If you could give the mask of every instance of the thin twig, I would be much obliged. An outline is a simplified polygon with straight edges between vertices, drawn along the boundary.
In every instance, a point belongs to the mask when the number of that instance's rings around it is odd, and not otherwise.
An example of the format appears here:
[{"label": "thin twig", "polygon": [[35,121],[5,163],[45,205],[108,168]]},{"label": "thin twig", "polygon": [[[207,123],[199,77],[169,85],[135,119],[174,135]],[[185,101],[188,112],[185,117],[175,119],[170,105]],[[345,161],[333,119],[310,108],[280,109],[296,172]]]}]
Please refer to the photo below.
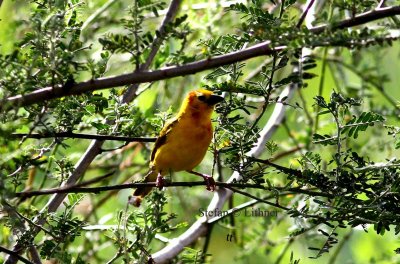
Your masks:
[{"label": "thin twig", "polygon": [[75,185],[75,187],[82,187],[96,183],[101,181],[115,174],[115,171],[111,171],[113,172],[110,172],[104,175],[96,177],[90,180],[83,182],[80,183]]},{"label": "thin twig", "polygon": [[[168,10],[158,30],[159,34],[158,36],[156,35],[154,39],[150,48],[150,52],[145,62],[139,67],[138,71],[136,71],[132,74],[137,74],[141,75],[148,70],[156,55],[163,41],[166,36],[166,28],[170,22],[172,22],[178,11],[179,7],[181,3],[181,0],[172,0],[168,8]],[[122,100],[125,103],[131,102],[135,97],[138,88],[140,83],[138,82],[129,82],[130,86],[124,94]]]},{"label": "thin twig", "polygon": [[85,31],[88,26],[103,13],[115,3],[119,0],[110,0],[105,3],[88,17],[84,22],[82,25],[81,30],[82,32]]},{"label": "thin twig", "polygon": [[292,236],[288,241],[285,246],[282,250],[277,258],[274,263],[275,264],[280,264],[280,263],[287,251],[290,247],[291,245],[295,240],[294,236],[293,238]]},{"label": "thin twig", "polygon": [[205,238],[205,242],[204,243],[202,252],[201,256],[202,260],[202,263],[206,263],[206,256],[211,239],[211,235],[213,230],[214,225],[213,224],[209,224]]},{"label": "thin twig", "polygon": [[35,227],[40,229],[45,233],[53,237],[53,238],[57,238],[57,235],[53,234],[50,230],[47,230],[47,229],[43,227],[38,225],[32,221],[32,220],[27,217],[26,217],[20,213],[12,207],[8,205],[14,212],[17,215],[29,224]]},{"label": "thin twig", "polygon": [[306,17],[308,13],[315,1],[316,0],[311,0],[308,4],[306,8],[302,14],[296,26],[298,28],[300,28]]},{"label": "thin twig", "polygon": [[383,89],[383,85],[382,82],[380,82],[372,80],[366,76],[365,72],[362,71],[357,69],[353,66],[340,60],[333,58],[327,58],[327,62],[332,62],[336,64],[339,64],[350,71],[355,74],[364,81],[371,84],[376,88],[379,93],[381,93],[390,104],[399,111],[400,109],[395,99],[394,99]]},{"label": "thin twig", "polygon": [[[321,75],[319,81],[318,92],[318,96],[322,96],[323,92],[324,85],[326,73],[327,63],[327,57],[328,49],[329,48],[325,47],[323,53],[321,71]],[[320,108],[320,107],[321,106],[317,105],[316,110],[315,122],[314,123],[313,134],[316,133],[319,127],[319,122],[320,114],[319,116]]]},{"label": "thin twig", "polygon": [[[253,199],[261,203],[264,203],[269,205],[286,211],[290,211],[292,209],[284,206],[283,206],[276,202],[277,203],[269,202],[268,200],[261,198],[258,197],[240,190],[231,187],[227,187],[230,189],[234,192]],[[317,219],[326,221],[325,219],[318,215],[312,215],[304,213],[299,212],[302,217],[309,218],[313,218]]]},{"label": "thin twig", "polygon": [[379,4],[378,4],[377,8],[383,8],[385,5],[386,0],[380,0]]},{"label": "thin twig", "polygon": [[[392,7],[388,7],[369,11],[366,12],[358,15],[352,18],[346,19],[336,23],[332,26],[331,27],[332,30],[337,29],[342,29],[361,25],[369,22],[387,17],[398,15],[400,14],[400,6],[390,6]],[[309,30],[317,34],[322,32],[327,29],[327,25],[322,25],[314,27]]]},{"label": "thin twig", "polygon": [[[118,191],[119,190],[115,190],[111,191],[94,204],[89,211],[85,216],[84,221],[87,221],[94,212],[106,202],[107,202],[109,198],[116,194]],[[121,184],[125,183],[128,179],[132,177],[130,174],[128,174],[120,181],[120,185]],[[137,173],[141,170],[141,168],[137,170],[131,173],[133,175]]]},{"label": "thin twig", "polygon": [[288,211],[291,209],[286,207],[285,207],[276,203],[273,203],[266,200],[262,198],[260,198],[246,192],[238,190],[238,189],[231,187],[226,187],[236,193],[238,193],[242,195],[253,199],[259,202],[268,204],[269,205],[282,209]]},{"label": "thin twig", "polygon": [[333,264],[335,263],[338,256],[340,252],[343,248],[346,243],[348,242],[351,237],[353,233],[353,229],[350,229],[350,230],[343,238],[338,245],[335,251],[331,256],[329,260],[328,264]]},{"label": "thin twig", "polygon": [[275,161],[282,158],[283,157],[284,157],[299,151],[305,147],[304,145],[301,145],[297,146],[293,148],[286,151],[281,152],[277,154],[268,160],[271,161]]},{"label": "thin twig", "polygon": [[255,158],[252,158],[254,161],[268,165],[286,174],[295,176],[301,178],[302,176],[303,178],[302,173],[300,170],[290,169],[292,168],[287,168],[271,162],[272,161]]},{"label": "thin twig", "polygon": [[86,134],[70,132],[59,132],[55,133],[47,133],[43,134],[33,133],[29,134],[23,133],[13,133],[11,136],[15,138],[32,138],[36,139],[51,138],[71,138],[90,139],[103,140],[101,141],[108,140],[118,141],[133,142],[155,142],[156,138],[154,137],[136,137],[120,136],[102,135],[90,134]]},{"label": "thin twig", "polygon": [[265,67],[272,62],[272,59],[268,58],[269,59],[266,59],[255,69],[253,71],[246,75],[244,82],[250,81],[252,79],[258,75],[262,70]]},{"label": "thin twig", "polygon": [[[234,216],[238,216],[240,215],[240,211],[245,210],[245,209],[258,203],[259,203],[259,201],[253,199],[253,200],[243,203],[237,206],[230,209],[219,215],[215,216],[207,221],[208,224],[212,224],[221,220],[229,216],[229,217],[233,215]],[[276,197],[275,193],[274,195],[270,195],[266,197],[262,198],[265,199],[270,199],[274,197]]]}]

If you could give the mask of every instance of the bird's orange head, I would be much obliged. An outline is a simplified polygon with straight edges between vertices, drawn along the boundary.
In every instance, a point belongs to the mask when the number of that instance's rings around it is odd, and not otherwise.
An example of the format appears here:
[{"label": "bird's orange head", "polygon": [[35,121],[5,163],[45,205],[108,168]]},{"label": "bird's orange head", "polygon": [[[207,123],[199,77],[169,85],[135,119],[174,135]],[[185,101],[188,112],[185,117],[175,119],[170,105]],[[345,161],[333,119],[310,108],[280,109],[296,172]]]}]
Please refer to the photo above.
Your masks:
[{"label": "bird's orange head", "polygon": [[216,95],[211,91],[203,89],[198,89],[200,90],[195,90],[190,92],[185,99],[181,107],[180,112],[181,113],[187,112],[189,111],[193,113],[197,113],[195,112],[206,114],[211,114],[213,110],[215,105],[223,100],[223,97]]}]

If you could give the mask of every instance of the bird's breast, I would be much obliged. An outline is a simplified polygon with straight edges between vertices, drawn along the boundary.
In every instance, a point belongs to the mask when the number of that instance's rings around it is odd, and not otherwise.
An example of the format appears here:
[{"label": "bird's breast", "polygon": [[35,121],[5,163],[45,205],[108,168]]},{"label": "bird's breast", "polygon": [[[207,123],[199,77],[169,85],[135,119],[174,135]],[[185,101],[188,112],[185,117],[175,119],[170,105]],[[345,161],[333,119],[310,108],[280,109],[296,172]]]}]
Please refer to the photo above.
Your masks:
[{"label": "bird's breast", "polygon": [[191,170],[201,162],[205,155],[212,139],[212,127],[211,122],[198,122],[194,119],[191,119],[190,122],[184,122],[180,121],[169,134],[165,144],[159,148],[154,158],[153,165],[160,171],[164,173],[168,173],[168,171],[174,171]]}]

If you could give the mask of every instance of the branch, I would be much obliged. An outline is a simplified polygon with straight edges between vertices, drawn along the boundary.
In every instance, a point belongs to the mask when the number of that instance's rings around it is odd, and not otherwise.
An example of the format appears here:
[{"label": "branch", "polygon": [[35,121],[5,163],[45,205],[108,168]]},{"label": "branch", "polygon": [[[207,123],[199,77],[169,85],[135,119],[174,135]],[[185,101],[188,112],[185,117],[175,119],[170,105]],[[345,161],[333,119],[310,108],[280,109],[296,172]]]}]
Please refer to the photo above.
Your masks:
[{"label": "branch", "polygon": [[89,139],[102,140],[100,141],[109,140],[117,141],[134,142],[155,142],[156,138],[154,137],[137,137],[117,136],[103,135],[87,134],[68,132],[59,132],[55,133],[34,134],[20,133],[14,133],[10,136],[17,138],[32,138],[36,139],[51,138],[72,138]]},{"label": "branch", "polygon": [[21,256],[16,252],[3,247],[3,246],[0,245],[0,251],[5,253],[11,256],[12,256],[18,260],[24,263],[29,264],[34,264],[34,263],[25,258]]},{"label": "branch", "polygon": [[[27,198],[35,196],[48,195],[58,193],[97,193],[105,191],[128,189],[143,187],[156,187],[158,183],[154,182],[139,182],[97,187],[88,187],[86,188],[81,186],[90,184],[87,182],[81,184],[70,186],[66,186],[43,190],[18,192],[14,194],[17,197]],[[306,195],[325,197],[330,198],[334,198],[334,195],[326,193],[317,192],[309,189],[293,188],[279,187],[266,187],[262,185],[258,184],[236,183],[216,182],[216,186],[230,189],[235,187],[240,188],[247,188],[260,189],[270,191],[289,191],[295,193],[308,194]],[[165,183],[163,187],[185,187],[204,186],[206,185],[204,181],[197,181],[193,182],[173,182]],[[112,175],[113,173],[109,174]]]},{"label": "branch", "polygon": [[305,10],[302,14],[297,24],[296,25],[297,28],[300,28],[306,17],[308,13],[313,5],[315,1],[316,0],[310,0]]},{"label": "branch", "polygon": [[[149,69],[150,65],[153,61],[165,37],[166,33],[166,28],[169,23],[173,20],[178,10],[182,0],[172,0],[168,8],[168,10],[158,30],[159,34],[155,36],[155,37],[150,48],[150,52],[144,64],[141,65],[137,74],[141,75],[142,74]],[[133,100],[135,96],[136,91],[140,83],[141,82],[130,82],[131,85],[128,89],[123,96],[123,102],[127,103]]]},{"label": "branch", "polygon": [[13,106],[27,106],[36,103],[48,100],[62,97],[70,95],[77,95],[88,92],[119,86],[149,82],[167,79],[179,76],[189,75],[209,69],[249,59],[255,57],[265,55],[269,55],[282,50],[286,47],[280,47],[273,49],[270,48],[270,42],[267,41],[247,49],[198,61],[181,66],[169,67],[154,71],[138,72],[130,73],[117,76],[86,81],[71,86],[67,88],[61,85],[39,89],[34,92],[28,94],[15,96],[5,99],[3,104],[6,110]]},{"label": "branch", "polygon": [[[131,84],[136,84],[167,79],[179,76],[188,75],[225,65],[234,63],[256,57],[270,55],[283,50],[286,46],[271,48],[271,41],[265,41],[243,50],[237,51],[187,64],[181,66],[167,67],[159,70],[151,71],[142,71],[111,77],[96,79],[74,84],[68,87],[61,85],[57,85],[53,87],[42,88],[30,93],[23,95],[18,95],[4,99],[2,105],[3,111],[18,106],[26,106],[48,100],[70,95],[77,95],[88,92],[109,88]],[[332,25],[326,24],[309,29],[311,33],[319,34],[326,30],[342,29],[355,26],[383,18],[400,14],[400,6],[394,6],[374,10],[366,12],[352,18],[343,20]],[[132,96],[131,89],[128,96]],[[155,45],[156,49],[160,46]]]},{"label": "branch", "polygon": [[[242,213],[239,212],[246,209],[246,208],[254,206],[255,204],[262,203],[267,200],[272,199],[272,198],[277,199],[277,196],[284,196],[291,195],[294,193],[290,192],[282,192],[282,193],[270,195],[264,197],[260,199],[259,198],[248,201],[230,209],[222,212],[225,212],[219,215],[216,215],[208,221],[208,224],[212,224],[221,220],[229,216],[238,216]],[[270,206],[274,206],[276,204],[274,204]]]},{"label": "branch", "polygon": [[254,200],[258,202],[264,203],[284,210],[289,211],[290,209],[279,204],[270,202],[265,199],[257,197],[253,195],[237,189],[230,187],[227,188],[234,192],[253,199]]},{"label": "branch", "polygon": [[264,160],[252,157],[254,158],[251,159],[257,162],[265,164],[270,166],[288,175],[291,175],[299,178],[303,177],[302,173],[300,170],[290,169],[292,168],[287,168],[271,162],[272,161],[266,160]]},{"label": "branch", "polygon": [[[351,18],[338,22],[337,22],[330,26],[331,29],[342,29],[361,25],[372,21],[381,19],[387,17],[398,15],[400,14],[400,6],[391,6],[393,7],[380,8],[363,13]],[[311,29],[312,32],[318,34],[322,32],[328,28],[328,25],[320,25],[322,26],[317,26]]]}]

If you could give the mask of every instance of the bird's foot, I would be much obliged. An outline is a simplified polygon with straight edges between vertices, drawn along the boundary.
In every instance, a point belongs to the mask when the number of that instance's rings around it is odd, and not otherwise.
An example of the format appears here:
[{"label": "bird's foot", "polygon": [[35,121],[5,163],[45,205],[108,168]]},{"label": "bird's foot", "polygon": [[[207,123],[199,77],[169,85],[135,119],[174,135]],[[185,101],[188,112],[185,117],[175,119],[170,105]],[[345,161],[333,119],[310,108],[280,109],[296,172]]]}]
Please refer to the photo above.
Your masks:
[{"label": "bird's foot", "polygon": [[206,189],[209,191],[213,191],[211,192],[215,191],[216,187],[216,185],[215,181],[212,176],[207,175],[203,175],[204,180],[206,184]]},{"label": "bird's foot", "polygon": [[205,174],[203,174],[193,171],[188,171],[189,173],[202,177],[204,180],[206,185],[206,189],[213,192],[216,188],[216,184],[214,178],[210,176]]},{"label": "bird's foot", "polygon": [[165,180],[163,176],[159,173],[156,180],[156,186],[159,190],[163,190],[161,189],[163,188],[165,184]]}]

